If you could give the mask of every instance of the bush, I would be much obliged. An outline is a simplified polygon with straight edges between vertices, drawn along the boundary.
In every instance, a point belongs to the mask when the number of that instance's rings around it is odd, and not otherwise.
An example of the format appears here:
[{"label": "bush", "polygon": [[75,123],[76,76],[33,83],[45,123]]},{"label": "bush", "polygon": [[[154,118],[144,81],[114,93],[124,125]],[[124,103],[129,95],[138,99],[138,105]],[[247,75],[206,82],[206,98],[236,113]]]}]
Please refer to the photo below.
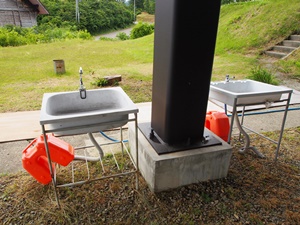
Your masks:
[{"label": "bush", "polygon": [[93,38],[91,34],[86,30],[82,31],[84,30],[81,30],[77,32],[77,38],[88,40]]},{"label": "bush", "polygon": [[125,32],[121,32],[119,33],[118,33],[116,37],[121,40],[128,40],[130,38]]},{"label": "bush", "polygon": [[44,43],[51,42],[55,40],[80,38],[81,39],[91,39],[92,37],[90,33],[85,30],[81,30],[77,31],[74,27],[69,27],[59,28],[48,24],[46,27],[46,25],[39,27],[28,28],[24,28],[16,26],[11,25],[0,28],[0,46],[4,47],[11,46],[19,46],[29,44]]},{"label": "bush", "polygon": [[257,81],[265,83],[274,85],[278,85],[278,81],[276,80],[275,76],[274,76],[268,71],[267,70],[260,67],[256,67],[252,69],[251,70],[251,75],[246,77],[248,78]]},{"label": "bush", "polygon": [[23,36],[21,35],[13,29],[7,28],[9,29],[3,28],[1,29],[0,30],[0,46],[4,47],[9,46],[17,46],[24,45],[28,43],[27,39]]},{"label": "bush", "polygon": [[132,30],[130,34],[130,39],[134,39],[142,37],[153,33],[154,31],[154,24],[145,23],[139,22]]}]

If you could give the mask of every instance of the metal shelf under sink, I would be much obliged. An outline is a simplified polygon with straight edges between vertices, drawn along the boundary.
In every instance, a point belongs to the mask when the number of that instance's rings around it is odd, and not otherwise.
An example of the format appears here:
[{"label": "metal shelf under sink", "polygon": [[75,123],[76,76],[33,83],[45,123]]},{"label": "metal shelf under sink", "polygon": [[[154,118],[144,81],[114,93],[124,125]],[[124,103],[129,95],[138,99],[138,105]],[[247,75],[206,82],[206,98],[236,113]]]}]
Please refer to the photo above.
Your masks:
[{"label": "metal shelf under sink", "polygon": [[[138,138],[137,113],[134,113],[134,117],[128,118],[128,122],[135,122],[135,142],[136,146],[135,159],[133,157],[130,153],[125,142],[123,137],[123,133],[125,129],[121,127],[113,129],[120,132],[120,140],[116,142],[107,142],[99,144],[99,146],[118,145],[121,151],[121,161],[125,160],[129,162],[126,169],[122,169],[121,164],[124,162],[119,162],[120,158],[113,152],[111,152],[114,164],[111,166],[118,169],[108,169],[104,166],[105,162],[105,157],[101,158],[99,153],[99,160],[96,162],[90,162],[87,160],[79,162],[75,161],[71,162],[64,170],[69,170],[72,175],[72,180],[63,180],[58,177],[59,174],[54,171],[50,165],[52,165],[51,157],[46,135],[48,133],[53,133],[63,131],[66,129],[51,129],[47,130],[45,126],[46,124],[41,125],[44,138],[45,148],[51,175],[52,179],[52,183],[54,188],[54,192],[56,200],[58,207],[60,207],[60,204],[58,196],[58,188],[69,187],[77,185],[81,185],[95,181],[128,175],[135,174],[136,178],[136,189],[138,189],[138,174],[139,170],[138,163]],[[87,149],[96,146],[92,145],[88,145],[84,146],[78,146],[74,148],[75,152],[82,151],[84,156],[87,156]],[[86,170],[86,177],[80,177],[78,180],[75,175],[77,169]],[[84,128],[84,126],[78,126],[73,129],[79,129]],[[100,125],[99,124],[89,125],[97,127]],[[91,171],[93,167],[97,172],[96,173]],[[93,166],[91,164],[98,164],[98,165]],[[117,124],[120,122],[116,121],[115,123]]]}]

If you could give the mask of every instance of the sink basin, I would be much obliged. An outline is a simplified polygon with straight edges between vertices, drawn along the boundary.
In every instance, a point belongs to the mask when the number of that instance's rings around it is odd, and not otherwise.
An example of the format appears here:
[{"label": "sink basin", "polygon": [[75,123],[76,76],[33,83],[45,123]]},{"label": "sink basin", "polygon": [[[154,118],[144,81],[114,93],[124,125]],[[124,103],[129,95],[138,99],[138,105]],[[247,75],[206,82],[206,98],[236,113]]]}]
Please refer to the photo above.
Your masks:
[{"label": "sink basin", "polygon": [[108,88],[89,90],[86,91],[86,99],[81,99],[80,96],[79,91],[67,92],[45,93],[43,97],[40,118],[40,125],[46,125],[46,129],[53,131],[53,133],[61,135],[86,133],[119,127],[124,125],[128,122],[129,114],[138,112],[138,109],[121,87],[114,87],[112,88]]},{"label": "sink basin", "polygon": [[210,89],[209,98],[214,99],[228,105],[233,106],[236,100],[236,106],[241,105],[252,105],[269,103],[279,101],[281,98],[282,94],[287,93],[292,93],[292,89],[280,86],[276,86],[256,81],[252,80],[244,80],[238,80],[226,82],[224,81],[215,82],[211,82]]}]

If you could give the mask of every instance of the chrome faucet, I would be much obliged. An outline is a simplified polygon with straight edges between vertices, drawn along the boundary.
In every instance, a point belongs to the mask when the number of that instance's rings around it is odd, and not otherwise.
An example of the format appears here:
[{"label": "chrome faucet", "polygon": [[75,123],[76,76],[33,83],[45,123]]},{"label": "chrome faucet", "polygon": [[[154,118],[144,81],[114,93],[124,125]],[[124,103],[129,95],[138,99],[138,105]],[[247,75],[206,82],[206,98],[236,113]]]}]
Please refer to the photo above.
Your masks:
[{"label": "chrome faucet", "polygon": [[225,82],[229,82],[230,80],[235,79],[234,75],[231,79],[228,73],[225,78]]},{"label": "chrome faucet", "polygon": [[83,84],[82,77],[83,71],[81,66],[79,70],[80,80],[80,86],[79,90],[80,96],[81,99],[85,99],[86,97],[86,90]]}]

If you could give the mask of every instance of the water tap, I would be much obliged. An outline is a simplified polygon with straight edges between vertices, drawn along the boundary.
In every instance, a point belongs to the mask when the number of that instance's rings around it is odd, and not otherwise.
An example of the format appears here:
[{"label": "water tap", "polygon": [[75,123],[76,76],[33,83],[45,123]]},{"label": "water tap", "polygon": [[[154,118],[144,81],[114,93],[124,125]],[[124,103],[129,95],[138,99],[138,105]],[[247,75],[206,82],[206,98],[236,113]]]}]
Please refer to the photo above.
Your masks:
[{"label": "water tap", "polygon": [[231,75],[227,74],[225,80],[225,82],[229,82],[230,80],[235,79],[234,75],[231,79],[230,76]]},{"label": "water tap", "polygon": [[82,77],[83,72],[82,67],[79,68],[80,82],[80,88],[79,86],[80,97],[81,99],[85,99],[86,97],[86,90],[83,84]]}]

